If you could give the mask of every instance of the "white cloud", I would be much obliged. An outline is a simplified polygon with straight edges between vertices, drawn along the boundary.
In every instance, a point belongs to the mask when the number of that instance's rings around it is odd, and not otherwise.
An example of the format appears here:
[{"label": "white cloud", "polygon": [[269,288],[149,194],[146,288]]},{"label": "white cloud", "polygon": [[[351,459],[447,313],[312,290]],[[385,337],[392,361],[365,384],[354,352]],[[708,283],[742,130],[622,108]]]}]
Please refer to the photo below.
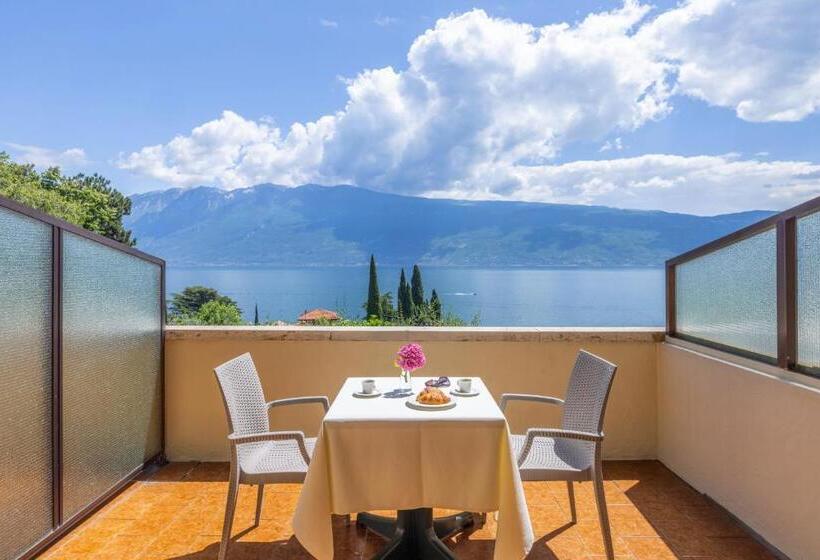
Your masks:
[{"label": "white cloud", "polygon": [[331,28],[338,28],[339,25],[337,21],[326,19],[319,19],[319,24],[324,27]]},{"label": "white cloud", "polygon": [[612,150],[616,151],[620,151],[624,149],[623,141],[621,137],[617,137],[613,140],[608,140],[600,147],[599,152],[604,152]]},{"label": "white cloud", "polygon": [[677,9],[667,11],[642,28],[639,34],[649,48],[674,62],[678,68],[677,87],[680,92],[702,99],[711,104],[734,109],[739,118],[750,121],[797,121],[817,111],[820,106],[820,11],[817,0],[790,0],[777,2],[770,0],[692,0]]},{"label": "white cloud", "polygon": [[[738,11],[720,0],[691,2],[648,21],[649,7],[627,0],[621,9],[590,15],[578,23],[539,27],[491,17],[480,9],[442,19],[414,41],[408,52],[406,69],[383,68],[366,70],[346,82],[348,100],[342,109],[313,121],[279,129],[271,120],[252,121],[230,111],[168,142],[121,155],[118,166],[175,185],[211,184],[231,189],[267,181],[291,186],[311,182],[326,184],[350,183],[390,192],[419,195],[601,204],[705,213],[754,207],[778,208],[818,190],[814,163],[743,160],[737,155],[685,157],[659,154],[630,158],[553,164],[555,158],[570,142],[602,142],[601,152],[622,150],[624,134],[669,114],[675,91],[734,108],[743,119],[758,120],[797,118],[814,110],[816,91],[805,90],[805,71],[816,52],[799,53],[808,40],[803,25],[793,30],[801,37],[787,42],[776,18],[770,22],[773,39],[764,41],[765,49],[751,52],[764,66],[758,77],[741,54],[744,44],[756,41]],[[714,65],[695,42],[709,44],[724,26],[728,28],[727,50]],[[753,0],[754,22],[775,17]],[[778,66],[787,62],[793,73]],[[769,80],[781,80],[781,90]]]},{"label": "white cloud", "polygon": [[288,185],[302,184],[316,178],[314,170],[321,161],[325,141],[332,130],[334,117],[325,117],[314,123],[294,124],[285,136],[268,120],[257,122],[245,119],[232,111],[224,111],[220,118],[206,123],[194,129],[189,136],[178,136],[164,145],[149,146],[119,159],[118,166],[124,169],[137,171],[173,185],[190,185],[217,184],[226,188],[236,188],[267,181]]},{"label": "white cloud", "polygon": [[12,149],[15,154],[17,160],[21,162],[34,164],[37,168],[45,168],[55,166],[80,166],[87,163],[86,152],[81,148],[70,148],[62,151],[33,145],[28,145],[13,143],[6,143],[7,146]]},{"label": "white cloud", "polygon": [[348,102],[342,110],[307,124],[296,123],[286,133],[266,123],[253,122],[231,112],[163,145],[151,146],[121,158],[122,167],[180,185],[211,183],[227,187],[243,186],[261,178],[293,184],[306,180],[322,182],[344,181],[397,192],[420,192],[459,180],[485,165],[538,164],[553,158],[567,142],[579,139],[597,139],[615,130],[631,130],[649,120],[663,117],[668,111],[667,65],[654,60],[629,33],[649,9],[629,1],[621,10],[592,16],[575,26],[563,24],[540,28],[490,17],[481,9],[439,20],[435,27],[417,38],[408,52],[408,69],[399,72],[390,67],[365,71],[347,82]]},{"label": "white cloud", "polygon": [[812,196],[820,195],[820,164],[797,161],[761,161],[754,159],[742,160],[736,154],[688,157],[664,154],[651,154],[636,157],[605,160],[576,161],[564,164],[529,167],[520,166],[507,170],[514,187],[500,196],[491,188],[483,188],[478,183],[466,184],[463,189],[455,192],[449,190],[428,192],[426,196],[478,199],[506,199],[591,204],[640,209],[653,209],[700,214],[713,214],[754,209],[783,208],[794,205]]},{"label": "white cloud", "polygon": [[380,16],[375,17],[374,22],[375,24],[381,27],[386,27],[394,24],[398,22],[398,18],[393,17],[389,16]]}]

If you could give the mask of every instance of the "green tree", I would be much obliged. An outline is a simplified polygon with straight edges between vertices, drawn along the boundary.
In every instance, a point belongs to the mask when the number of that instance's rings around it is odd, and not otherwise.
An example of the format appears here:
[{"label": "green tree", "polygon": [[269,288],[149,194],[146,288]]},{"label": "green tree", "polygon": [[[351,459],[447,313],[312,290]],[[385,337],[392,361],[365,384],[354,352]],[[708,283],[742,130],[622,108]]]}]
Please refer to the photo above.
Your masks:
[{"label": "green tree", "polygon": [[221,300],[211,300],[202,305],[196,314],[196,319],[200,324],[209,325],[239,325],[243,323],[241,312],[237,306]]},{"label": "green tree", "polygon": [[392,294],[391,292],[387,292],[380,295],[380,309],[382,314],[381,319],[384,321],[394,321],[397,317],[397,312],[394,307]]},{"label": "green tree", "polygon": [[411,278],[411,289],[412,301],[415,308],[422,308],[425,304],[424,291],[420,269],[419,269],[418,265],[414,265]]},{"label": "green tree", "polygon": [[[17,164],[11,161],[9,156],[4,152],[0,152],[0,194],[28,206],[38,209],[47,213],[75,224],[79,224],[83,219],[84,212],[78,203],[65,199],[55,190],[44,188],[41,177],[31,164]],[[59,174],[58,168],[51,168],[42,175],[52,177]]]},{"label": "green tree", "polygon": [[59,188],[65,198],[76,201],[84,210],[85,214],[83,221],[78,225],[125,244],[133,246],[137,242],[132,237],[131,231],[125,229],[122,223],[122,218],[131,213],[131,200],[111,186],[111,181],[97,174],[89,176],[79,174],[72,177],[64,177]]},{"label": "green tree", "polygon": [[368,296],[366,306],[366,317],[370,318],[374,317],[379,319],[383,318],[383,313],[381,308],[380,293],[378,283],[378,278],[376,264],[374,256],[371,253],[369,276]]},{"label": "green tree", "polygon": [[442,317],[442,309],[441,302],[435,289],[433,289],[431,294],[431,298],[429,304],[430,311],[432,316],[435,320],[440,321]]},{"label": "green tree", "polygon": [[404,269],[402,267],[401,271],[398,292],[398,314],[400,318],[408,319],[413,316],[413,302],[410,287],[406,280]]},{"label": "green tree", "polygon": [[260,324],[259,321],[258,304],[255,304],[254,309],[254,325],[258,325]]},{"label": "green tree", "polygon": [[229,297],[222,295],[215,289],[202,286],[190,286],[185,288],[182,292],[173,294],[170,306],[170,318],[173,320],[196,317],[201,307],[212,301],[218,301],[226,305],[232,306],[239,310],[237,303]]},{"label": "green tree", "polygon": [[32,164],[20,164],[13,162],[5,152],[0,152],[0,194],[7,197],[115,240],[130,245],[135,245],[135,240],[122,224],[122,218],[131,212],[131,200],[109,185],[110,181],[97,174],[89,176],[79,174],[72,177],[63,176],[58,167],[52,167],[41,173],[37,172]]}]

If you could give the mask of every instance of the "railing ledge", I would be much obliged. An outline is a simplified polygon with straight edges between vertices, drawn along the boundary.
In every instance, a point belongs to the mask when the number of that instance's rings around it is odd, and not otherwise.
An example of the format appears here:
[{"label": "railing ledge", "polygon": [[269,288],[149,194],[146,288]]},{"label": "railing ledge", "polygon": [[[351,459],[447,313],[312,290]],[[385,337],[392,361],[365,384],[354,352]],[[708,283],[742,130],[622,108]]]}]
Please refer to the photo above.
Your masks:
[{"label": "railing ledge", "polygon": [[165,340],[191,340],[196,341],[223,340],[306,341],[403,341],[432,342],[436,341],[457,342],[637,342],[656,343],[664,340],[664,329],[659,327],[328,327],[298,326],[167,326],[165,330]]}]

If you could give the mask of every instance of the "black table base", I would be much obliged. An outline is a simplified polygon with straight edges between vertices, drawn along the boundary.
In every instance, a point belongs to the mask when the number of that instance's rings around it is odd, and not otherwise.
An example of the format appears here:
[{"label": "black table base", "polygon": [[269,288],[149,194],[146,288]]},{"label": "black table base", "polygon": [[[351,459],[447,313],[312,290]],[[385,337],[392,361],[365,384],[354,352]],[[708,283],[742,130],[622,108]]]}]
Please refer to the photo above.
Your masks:
[{"label": "black table base", "polygon": [[452,560],[457,558],[441,540],[466,530],[481,528],[485,519],[484,515],[465,512],[446,517],[434,519],[431,508],[420,508],[411,510],[401,510],[397,512],[397,518],[390,518],[367,513],[358,513],[357,518],[357,525],[365,527],[389,541],[385,547],[372,560],[435,560],[439,559]]}]

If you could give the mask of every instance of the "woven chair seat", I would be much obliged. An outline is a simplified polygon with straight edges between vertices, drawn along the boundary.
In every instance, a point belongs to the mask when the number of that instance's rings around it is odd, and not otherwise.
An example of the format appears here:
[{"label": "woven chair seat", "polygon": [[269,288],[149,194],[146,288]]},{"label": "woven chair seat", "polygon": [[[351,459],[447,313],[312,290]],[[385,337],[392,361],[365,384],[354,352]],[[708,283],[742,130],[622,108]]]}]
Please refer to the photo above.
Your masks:
[{"label": "woven chair seat", "polygon": [[[290,439],[278,441],[271,441],[259,443],[250,443],[238,445],[238,454],[240,467],[243,475],[261,475],[279,473],[307,473],[308,466],[303,457],[295,440]],[[310,456],[312,456],[317,438],[305,438],[305,446]]]},{"label": "woven chair seat", "polygon": [[[589,470],[593,463],[595,450],[593,442],[573,440],[563,438],[541,437],[536,437],[526,458],[519,468],[528,471],[553,471],[557,473],[583,473]],[[513,449],[516,457],[520,456],[526,442],[526,435],[519,435],[513,434],[512,439]]]}]

